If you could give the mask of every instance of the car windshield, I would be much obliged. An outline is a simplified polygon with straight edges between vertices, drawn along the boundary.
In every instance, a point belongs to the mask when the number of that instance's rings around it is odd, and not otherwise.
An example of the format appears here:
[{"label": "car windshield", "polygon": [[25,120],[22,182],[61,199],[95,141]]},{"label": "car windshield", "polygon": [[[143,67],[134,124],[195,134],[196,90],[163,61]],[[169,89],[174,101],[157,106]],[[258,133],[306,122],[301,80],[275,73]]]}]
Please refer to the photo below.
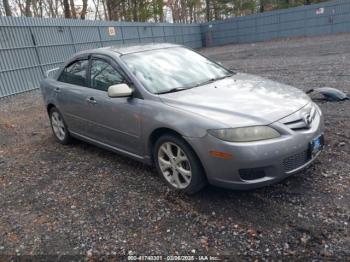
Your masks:
[{"label": "car windshield", "polygon": [[195,87],[206,83],[232,75],[232,72],[217,64],[211,61],[199,54],[186,48],[180,47],[175,47],[171,48],[161,49],[123,55],[122,58],[131,71],[136,77],[150,92],[158,94],[182,90]]}]

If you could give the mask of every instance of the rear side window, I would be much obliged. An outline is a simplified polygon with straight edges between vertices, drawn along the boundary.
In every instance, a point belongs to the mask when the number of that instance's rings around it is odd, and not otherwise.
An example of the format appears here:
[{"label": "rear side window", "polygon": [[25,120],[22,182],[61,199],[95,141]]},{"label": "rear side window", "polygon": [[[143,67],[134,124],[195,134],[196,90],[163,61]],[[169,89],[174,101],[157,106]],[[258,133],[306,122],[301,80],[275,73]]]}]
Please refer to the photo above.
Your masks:
[{"label": "rear side window", "polygon": [[103,91],[107,91],[110,86],[118,84],[125,82],[125,80],[123,76],[115,69],[108,63],[103,60],[99,59],[94,59],[92,60],[91,69],[91,82],[90,86],[91,88]]},{"label": "rear side window", "polygon": [[88,60],[80,60],[73,63],[66,67],[60,76],[58,80],[58,81],[67,83],[86,87],[88,86],[87,75],[88,67],[89,63]]}]

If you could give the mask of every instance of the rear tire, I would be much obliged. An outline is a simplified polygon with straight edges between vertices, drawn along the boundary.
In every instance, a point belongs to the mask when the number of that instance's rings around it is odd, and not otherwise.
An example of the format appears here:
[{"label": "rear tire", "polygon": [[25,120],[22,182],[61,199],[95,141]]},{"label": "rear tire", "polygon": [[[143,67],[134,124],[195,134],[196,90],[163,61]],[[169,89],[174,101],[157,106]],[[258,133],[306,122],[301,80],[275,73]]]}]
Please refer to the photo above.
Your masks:
[{"label": "rear tire", "polygon": [[57,108],[53,107],[54,108],[51,108],[49,113],[51,126],[53,133],[55,137],[58,142],[64,145],[69,144],[71,141],[71,137],[68,130],[67,126],[63,118],[61,113],[59,112]]},{"label": "rear tire", "polygon": [[171,189],[189,194],[194,194],[204,188],[207,183],[203,168],[197,156],[191,147],[183,139],[171,134],[167,134],[160,137],[155,144],[153,155],[156,168],[159,174]]}]

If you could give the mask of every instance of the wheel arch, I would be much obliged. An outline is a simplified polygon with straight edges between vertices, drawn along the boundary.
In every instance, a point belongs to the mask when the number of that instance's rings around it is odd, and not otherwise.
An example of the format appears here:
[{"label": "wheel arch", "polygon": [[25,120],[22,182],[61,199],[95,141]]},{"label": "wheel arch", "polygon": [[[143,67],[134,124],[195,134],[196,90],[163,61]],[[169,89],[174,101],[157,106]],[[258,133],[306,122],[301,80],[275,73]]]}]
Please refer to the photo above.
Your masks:
[{"label": "wheel arch", "polygon": [[56,107],[53,103],[49,103],[47,106],[47,113],[50,114],[50,110],[55,107]]},{"label": "wheel arch", "polygon": [[164,127],[160,127],[152,131],[152,132],[149,137],[148,144],[148,151],[150,154],[153,161],[153,150],[156,142],[162,135],[167,134],[171,134],[180,137],[184,137],[180,133],[172,129]]},{"label": "wheel arch", "polygon": [[162,135],[169,134],[177,136],[183,139],[184,142],[191,148],[198,160],[202,167],[203,171],[206,177],[206,174],[203,163],[199,157],[199,155],[191,144],[186,140],[182,134],[178,132],[173,129],[166,127],[161,127],[152,131],[152,132],[149,137],[148,146],[148,151],[150,155],[151,159],[151,163],[154,163],[153,152],[156,142]]}]

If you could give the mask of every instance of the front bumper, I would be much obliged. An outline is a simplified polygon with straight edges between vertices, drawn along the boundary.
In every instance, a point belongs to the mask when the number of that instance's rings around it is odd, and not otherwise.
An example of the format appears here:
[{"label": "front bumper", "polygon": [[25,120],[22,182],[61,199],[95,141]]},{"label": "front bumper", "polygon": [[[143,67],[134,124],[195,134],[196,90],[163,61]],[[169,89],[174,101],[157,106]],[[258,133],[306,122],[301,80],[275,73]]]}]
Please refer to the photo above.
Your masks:
[{"label": "front bumper", "polygon": [[[226,142],[218,139],[208,134],[204,137],[200,138],[187,138],[199,157],[205,170],[209,184],[232,189],[238,189],[242,190],[256,188],[279,182],[285,178],[302,170],[309,166],[318,156],[320,152],[312,157],[309,153],[310,142],[315,138],[323,134],[324,127],[323,116],[320,109],[308,130],[293,131],[278,121],[270,125],[279,130],[283,134],[279,138],[261,141],[241,143]],[[228,159],[219,158],[215,157],[210,154],[211,149],[227,153],[232,154],[232,158]],[[249,176],[249,172],[253,172],[253,176]]]}]

